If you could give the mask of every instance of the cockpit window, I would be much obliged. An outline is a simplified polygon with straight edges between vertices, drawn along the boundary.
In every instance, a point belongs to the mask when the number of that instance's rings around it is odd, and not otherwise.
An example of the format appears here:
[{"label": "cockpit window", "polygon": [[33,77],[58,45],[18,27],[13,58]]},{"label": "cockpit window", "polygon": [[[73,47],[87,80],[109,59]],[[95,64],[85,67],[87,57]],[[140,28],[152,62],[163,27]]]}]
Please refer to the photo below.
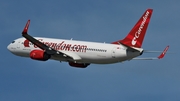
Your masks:
[{"label": "cockpit window", "polygon": [[16,42],[14,41],[10,42],[12,43]]}]

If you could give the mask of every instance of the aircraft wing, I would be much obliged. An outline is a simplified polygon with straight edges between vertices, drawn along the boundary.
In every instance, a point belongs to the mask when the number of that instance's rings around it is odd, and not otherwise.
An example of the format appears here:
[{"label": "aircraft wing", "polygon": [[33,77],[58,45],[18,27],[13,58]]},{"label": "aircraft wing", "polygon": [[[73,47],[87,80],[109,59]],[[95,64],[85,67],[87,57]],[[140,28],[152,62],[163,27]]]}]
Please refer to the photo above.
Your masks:
[{"label": "aircraft wing", "polygon": [[67,53],[56,50],[44,44],[28,34],[27,31],[28,33],[28,29],[30,24],[30,20],[28,20],[24,29],[22,33],[22,36],[38,47],[46,52],[47,54],[56,56],[56,57],[60,56],[61,57],[66,57],[68,59],[79,60],[82,58],[77,55],[78,54],[71,53]]},{"label": "aircraft wing", "polygon": [[158,57],[152,58],[132,58],[135,60],[148,60],[161,59],[164,57],[167,52],[169,48],[169,46],[167,46],[164,50]]}]

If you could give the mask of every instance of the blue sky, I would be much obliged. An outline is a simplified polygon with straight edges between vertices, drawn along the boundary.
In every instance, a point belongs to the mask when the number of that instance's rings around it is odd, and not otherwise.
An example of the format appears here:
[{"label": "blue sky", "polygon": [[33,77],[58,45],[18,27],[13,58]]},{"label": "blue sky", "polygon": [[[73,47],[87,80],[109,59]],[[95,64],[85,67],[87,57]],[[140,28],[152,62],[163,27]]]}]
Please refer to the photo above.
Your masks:
[{"label": "blue sky", "polygon": [[[180,41],[178,40],[180,36],[179,22],[180,12],[179,14],[180,5],[180,0],[168,0],[164,1],[150,0],[149,1],[139,0],[134,1],[130,0],[54,0],[48,1],[26,0],[20,0],[16,1],[12,0],[1,0],[0,7],[0,30],[0,44],[1,48],[0,71],[0,101],[82,101],[151,101],[180,101],[180,78],[179,80],[180,74],[179,51],[180,49],[178,44]],[[143,44],[143,48],[149,50],[163,50],[166,45],[170,45],[169,51],[176,53],[174,54],[167,54],[165,58],[161,60],[147,61],[140,61],[138,60],[128,61],[121,63],[106,65],[91,65],[85,69],[80,69],[71,67],[66,63],[61,63],[57,61],[53,61],[41,62],[16,56],[10,53],[6,48],[9,43],[15,39],[21,37],[21,33],[27,20],[31,18],[31,24],[28,32],[33,36],[60,38],[92,41],[101,42],[112,42],[124,38],[147,8],[152,8],[154,9],[150,24]],[[160,54],[143,54],[144,57],[149,56],[157,56]]]}]

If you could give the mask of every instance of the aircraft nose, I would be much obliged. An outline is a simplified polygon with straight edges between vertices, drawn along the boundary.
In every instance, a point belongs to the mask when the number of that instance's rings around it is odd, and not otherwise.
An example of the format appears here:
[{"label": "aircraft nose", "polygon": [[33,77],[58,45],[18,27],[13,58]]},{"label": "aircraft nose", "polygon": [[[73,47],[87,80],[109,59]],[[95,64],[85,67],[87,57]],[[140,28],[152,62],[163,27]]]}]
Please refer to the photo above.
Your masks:
[{"label": "aircraft nose", "polygon": [[13,53],[15,52],[16,48],[11,42],[7,47],[8,50]]},{"label": "aircraft nose", "polygon": [[8,50],[11,51],[11,45],[10,43],[7,47]]},{"label": "aircraft nose", "polygon": [[16,55],[17,54],[17,50],[14,44],[12,43],[10,43],[7,47],[8,50],[12,53]]}]

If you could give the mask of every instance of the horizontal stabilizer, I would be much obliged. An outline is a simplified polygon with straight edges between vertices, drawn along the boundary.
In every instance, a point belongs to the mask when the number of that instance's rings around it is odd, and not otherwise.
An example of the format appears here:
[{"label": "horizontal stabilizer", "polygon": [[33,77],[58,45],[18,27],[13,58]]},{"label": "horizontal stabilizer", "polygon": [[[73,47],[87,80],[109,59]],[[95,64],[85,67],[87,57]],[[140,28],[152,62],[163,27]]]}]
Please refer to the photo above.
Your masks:
[{"label": "horizontal stabilizer", "polygon": [[158,57],[150,58],[132,58],[135,60],[149,60],[160,59],[164,58],[164,57],[167,52],[169,48],[169,46],[167,46],[164,50]]}]

